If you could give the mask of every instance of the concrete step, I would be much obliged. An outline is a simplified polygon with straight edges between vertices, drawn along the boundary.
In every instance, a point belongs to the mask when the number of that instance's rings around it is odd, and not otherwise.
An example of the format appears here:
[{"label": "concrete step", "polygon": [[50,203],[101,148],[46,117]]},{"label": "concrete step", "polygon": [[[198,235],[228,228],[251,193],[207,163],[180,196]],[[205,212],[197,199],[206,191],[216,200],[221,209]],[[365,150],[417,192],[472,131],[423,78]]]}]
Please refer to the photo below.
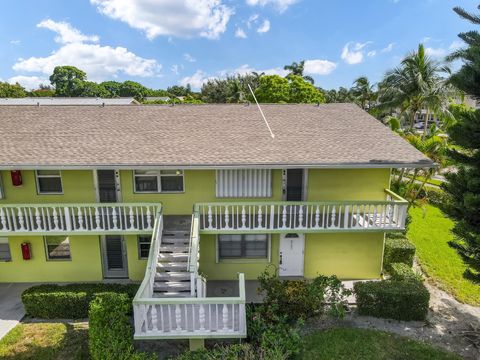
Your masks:
[{"label": "concrete step", "polygon": [[189,238],[175,238],[171,237],[173,238],[162,238],[161,246],[169,246],[167,245],[178,246],[183,247],[184,246],[188,247],[190,242]]},{"label": "concrete step", "polygon": [[155,282],[153,287],[154,291],[177,291],[175,292],[184,291],[190,291],[190,282],[184,282],[169,281],[165,282]]},{"label": "concrete step", "polygon": [[184,291],[176,292],[178,291],[158,292],[154,291],[153,297],[158,298],[168,298],[187,297],[191,297],[191,295],[190,291],[186,292],[188,291],[182,292]]},{"label": "concrete step", "polygon": [[157,272],[155,276],[155,281],[190,281],[191,277],[190,273],[188,272],[178,272],[172,271],[170,272]]},{"label": "concrete step", "polygon": [[158,256],[158,262],[187,262],[188,260],[189,254],[187,253],[159,253]]},{"label": "concrete step", "polygon": [[182,271],[186,271],[187,269],[187,263],[185,262],[160,262],[158,263],[157,264],[157,271],[161,272],[168,271],[177,272]]},{"label": "concrete step", "polygon": [[165,252],[172,253],[183,253],[188,252],[188,245],[182,245],[169,244],[165,245],[162,245],[160,248],[159,252],[162,253],[167,253]]}]

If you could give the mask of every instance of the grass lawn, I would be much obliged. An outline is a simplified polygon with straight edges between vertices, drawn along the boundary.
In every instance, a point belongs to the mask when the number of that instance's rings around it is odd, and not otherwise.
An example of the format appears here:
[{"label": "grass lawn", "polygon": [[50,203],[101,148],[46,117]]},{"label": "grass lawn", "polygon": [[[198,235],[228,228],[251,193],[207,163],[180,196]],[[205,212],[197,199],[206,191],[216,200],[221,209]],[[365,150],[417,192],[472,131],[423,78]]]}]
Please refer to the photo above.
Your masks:
[{"label": "grass lawn", "polygon": [[450,293],[462,302],[478,306],[480,305],[480,286],[464,278],[463,275],[466,267],[456,251],[447,244],[453,237],[450,230],[453,226],[453,222],[449,219],[437,208],[428,204],[424,208],[412,207],[409,212],[412,218],[409,228],[407,236],[415,245],[417,249],[417,256],[422,267],[428,276],[437,281],[442,288]]},{"label": "grass lawn", "polygon": [[87,342],[88,338],[88,329],[86,323],[67,323],[59,322],[51,323],[22,323],[18,325],[7,334],[4,338],[0,340],[0,359],[17,360],[84,360],[89,359],[88,346]]},{"label": "grass lawn", "polygon": [[461,360],[459,356],[433,347],[427,344],[389,333],[373,330],[345,328],[337,328],[311,334],[305,338],[305,349],[299,358],[306,360],[321,359],[330,360],[349,360],[353,359],[362,360],[404,359],[427,360]]}]

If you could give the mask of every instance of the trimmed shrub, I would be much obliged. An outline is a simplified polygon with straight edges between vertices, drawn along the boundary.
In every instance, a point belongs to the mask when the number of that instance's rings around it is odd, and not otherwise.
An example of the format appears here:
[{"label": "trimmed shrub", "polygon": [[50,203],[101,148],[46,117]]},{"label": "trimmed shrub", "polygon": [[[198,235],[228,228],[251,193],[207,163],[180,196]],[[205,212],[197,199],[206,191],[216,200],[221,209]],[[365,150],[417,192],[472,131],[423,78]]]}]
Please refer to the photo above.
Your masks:
[{"label": "trimmed shrub", "polygon": [[422,282],[418,281],[403,281],[385,280],[387,281],[369,282],[355,282],[354,289],[356,296],[358,313],[361,315],[367,315],[382,318],[388,318],[407,321],[414,320],[425,320],[428,312],[430,294]]},{"label": "trimmed shrub", "polygon": [[22,295],[22,300],[27,314],[33,317],[47,319],[63,318],[72,319],[87,318],[88,314],[89,304],[97,293],[111,292],[127,294],[125,295],[132,300],[138,288],[138,284],[104,284],[84,283],[82,284],[73,284],[63,285],[49,284],[34,286],[24,291]]},{"label": "trimmed shrub", "polygon": [[93,300],[90,305],[89,316],[89,349],[92,360],[139,360],[156,359],[153,355],[135,352],[133,345],[133,331],[128,314],[131,307],[131,299],[127,294],[115,293],[99,293]]},{"label": "trimmed shrub", "polygon": [[425,187],[425,195],[429,203],[432,205],[438,206],[443,204],[444,202],[445,194],[440,188],[430,187]]},{"label": "trimmed shrub", "polygon": [[400,237],[390,238],[390,237],[385,240],[384,259],[384,267],[387,271],[391,271],[391,264],[396,263],[403,263],[411,267],[413,266],[413,262],[415,254],[415,246],[409,241],[404,237]]},{"label": "trimmed shrub", "polygon": [[415,272],[409,265],[402,263],[394,263],[390,265],[390,273],[392,280],[403,281],[408,280],[406,281],[412,280],[421,281],[421,275]]}]

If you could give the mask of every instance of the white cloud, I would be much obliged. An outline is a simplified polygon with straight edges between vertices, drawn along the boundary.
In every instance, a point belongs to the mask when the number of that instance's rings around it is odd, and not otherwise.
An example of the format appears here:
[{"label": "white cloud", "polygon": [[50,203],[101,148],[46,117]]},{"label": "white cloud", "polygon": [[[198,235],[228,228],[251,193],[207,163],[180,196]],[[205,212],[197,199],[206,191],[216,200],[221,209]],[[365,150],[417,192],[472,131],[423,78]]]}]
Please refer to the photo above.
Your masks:
[{"label": "white cloud", "polygon": [[171,70],[175,75],[179,75],[179,66],[176,64],[175,64],[171,66]]},{"label": "white cloud", "polygon": [[183,56],[184,60],[188,61],[189,62],[196,62],[196,60],[193,56],[188,53],[184,53]]},{"label": "white cloud", "polygon": [[[95,81],[99,81],[116,76],[121,73],[131,76],[135,76],[144,77],[157,75],[161,67],[155,59],[146,59],[136,55],[123,47],[114,47],[78,42],[70,42],[62,44],[60,48],[45,57],[31,57],[27,59],[19,58],[12,68],[17,71],[34,72],[50,75],[55,66],[72,65],[84,70],[87,74],[89,79]],[[77,29],[71,28],[79,33]]]},{"label": "white cloud", "polygon": [[439,58],[443,57],[447,55],[447,51],[445,49],[441,48],[436,48],[428,47],[426,48],[425,49],[425,54],[429,56]]},{"label": "white cloud", "polygon": [[222,0],[158,0],[154,1],[140,0],[90,0],[91,3],[96,6],[101,13],[114,19],[127,23],[130,27],[144,31],[149,39],[153,39],[158,36],[167,35],[182,37],[186,37],[199,36],[214,39],[219,37],[226,29],[227,24],[231,16],[234,12],[232,8],[222,4]]},{"label": "white cloud", "polygon": [[18,83],[28,90],[37,89],[41,84],[44,85],[50,85],[50,83],[48,79],[36,76],[30,76],[18,75],[20,76],[15,76],[8,79],[9,84],[13,84]]},{"label": "white cloud", "polygon": [[251,6],[262,6],[271,5],[273,6],[281,13],[288,9],[288,7],[298,2],[300,0],[246,0],[246,3]]},{"label": "white cloud", "polygon": [[259,16],[258,14],[255,14],[251,15],[248,19],[246,23],[248,28],[250,29],[252,26],[252,24],[255,24],[258,20]]},{"label": "white cloud", "polygon": [[262,24],[257,28],[257,32],[260,33],[265,33],[269,31],[270,29],[270,22],[267,18],[266,20],[264,20]]},{"label": "white cloud", "polygon": [[465,46],[465,45],[462,41],[456,40],[450,44],[449,49],[450,50],[452,51],[457,50]]},{"label": "white cloud", "polygon": [[243,75],[248,74],[254,72],[260,73],[264,73],[266,75],[273,75],[286,76],[289,72],[280,67],[271,68],[262,70],[251,67],[248,64],[244,64],[239,67],[235,69],[232,71],[224,70],[220,72],[223,76],[230,75],[237,75],[235,74]]},{"label": "white cloud", "polygon": [[369,57],[374,57],[377,53],[377,51],[376,50],[372,50],[368,52],[367,55]]},{"label": "white cloud", "polygon": [[237,28],[235,32],[235,37],[239,38],[243,38],[243,39],[247,38],[247,36],[245,32],[242,28]]},{"label": "white cloud", "polygon": [[312,60],[306,60],[304,65],[304,69],[305,73],[315,75],[327,75],[334,71],[337,66],[334,62],[329,61],[327,60],[316,59]]},{"label": "white cloud", "polygon": [[98,42],[100,38],[96,35],[85,35],[81,33],[78,29],[72,27],[69,23],[63,22],[56,22],[50,19],[47,19],[37,24],[37,27],[42,28],[48,29],[57,33],[57,36],[55,37],[55,41],[62,44],[82,42]]},{"label": "white cloud", "polygon": [[202,70],[197,70],[192,76],[188,76],[183,78],[179,81],[179,85],[184,86],[190,85],[192,88],[197,89],[201,88],[204,83],[211,79],[215,79],[217,77],[209,76]]},{"label": "white cloud", "polygon": [[12,40],[11,39],[10,44],[17,45],[18,45],[22,42],[19,40]]},{"label": "white cloud", "polygon": [[395,43],[389,43],[387,46],[382,49],[381,50],[382,53],[386,53],[392,51],[395,45]]},{"label": "white cloud", "polygon": [[371,42],[359,43],[348,42],[342,49],[341,58],[342,59],[348,64],[357,64],[363,62],[364,56],[364,48]]}]

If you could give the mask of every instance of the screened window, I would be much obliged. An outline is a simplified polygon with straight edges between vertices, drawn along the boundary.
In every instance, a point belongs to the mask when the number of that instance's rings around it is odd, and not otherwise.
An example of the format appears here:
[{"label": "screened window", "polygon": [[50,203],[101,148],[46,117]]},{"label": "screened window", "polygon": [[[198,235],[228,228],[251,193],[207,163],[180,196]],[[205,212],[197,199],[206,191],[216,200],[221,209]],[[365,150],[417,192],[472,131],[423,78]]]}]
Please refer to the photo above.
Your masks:
[{"label": "screened window", "polygon": [[145,192],[149,193],[162,192],[184,192],[184,176],[183,171],[177,170],[135,170],[134,172],[135,192]]},{"label": "screened window", "polygon": [[37,189],[39,194],[59,194],[63,193],[61,174],[59,170],[37,170],[36,173]]},{"label": "screened window", "polygon": [[71,260],[69,237],[67,236],[46,236],[45,239],[45,243],[47,256],[47,260]]},{"label": "screened window", "polygon": [[151,240],[151,236],[147,235],[139,235],[138,238],[138,248],[139,258],[142,259],[147,259],[149,254]]},{"label": "screened window", "polygon": [[0,261],[11,261],[11,256],[10,249],[9,245],[8,238],[0,238]]},{"label": "screened window", "polygon": [[218,237],[219,259],[236,259],[240,258],[251,259],[268,259],[268,234],[235,234],[233,235],[219,235]]},{"label": "screened window", "polygon": [[218,170],[216,173],[216,197],[239,197],[244,198],[267,197],[271,197],[272,193],[271,170],[265,169],[241,169],[237,170]]}]

